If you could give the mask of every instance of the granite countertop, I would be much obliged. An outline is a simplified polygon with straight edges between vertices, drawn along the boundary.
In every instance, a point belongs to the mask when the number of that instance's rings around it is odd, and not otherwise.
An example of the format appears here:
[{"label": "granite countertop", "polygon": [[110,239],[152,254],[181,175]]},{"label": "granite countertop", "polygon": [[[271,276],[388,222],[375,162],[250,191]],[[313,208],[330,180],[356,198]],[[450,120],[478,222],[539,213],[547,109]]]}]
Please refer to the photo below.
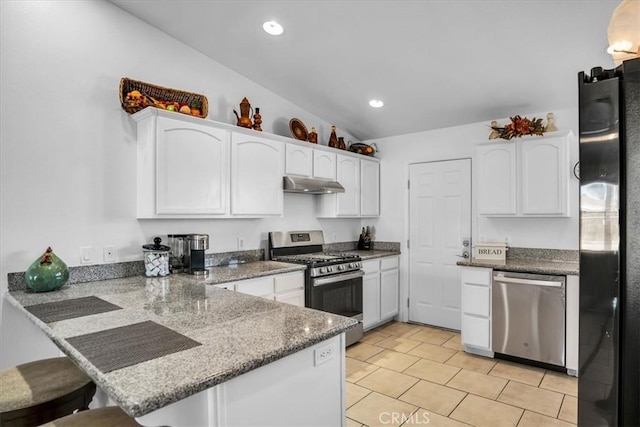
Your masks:
[{"label": "granite countertop", "polygon": [[210,274],[205,280],[207,284],[218,284],[240,280],[249,279],[258,277],[297,271],[305,271],[306,265],[279,262],[275,261],[257,261],[255,262],[243,263],[212,267],[208,268]]},{"label": "granite countertop", "polygon": [[391,256],[396,256],[401,254],[401,251],[383,250],[379,250],[373,249],[375,250],[346,250],[345,253],[357,255],[361,257],[363,261],[371,259],[384,257]]},{"label": "granite countertop", "polygon": [[[44,293],[33,293],[25,291],[10,291],[4,297],[33,321],[65,353],[77,364],[116,402],[131,416],[138,417],[330,338],[357,325],[353,319],[226,290],[207,284],[282,272],[288,268],[299,269],[282,263],[260,262],[232,267],[214,268],[212,276],[205,281],[182,274],[161,278],[132,277],[69,285],[57,291]],[[202,345],[104,373],[68,342],[69,338],[148,321],[154,322],[196,341]],[[122,309],[49,323],[44,323],[24,308],[32,305],[92,296],[97,297]],[[230,274],[233,269],[238,275]]]},{"label": "granite countertop", "polygon": [[511,259],[507,258],[506,262],[498,262],[487,260],[480,260],[472,259],[457,262],[457,265],[464,266],[491,268],[495,270],[517,272],[545,274],[560,275],[579,275],[579,263],[568,261],[558,261],[535,259]]}]

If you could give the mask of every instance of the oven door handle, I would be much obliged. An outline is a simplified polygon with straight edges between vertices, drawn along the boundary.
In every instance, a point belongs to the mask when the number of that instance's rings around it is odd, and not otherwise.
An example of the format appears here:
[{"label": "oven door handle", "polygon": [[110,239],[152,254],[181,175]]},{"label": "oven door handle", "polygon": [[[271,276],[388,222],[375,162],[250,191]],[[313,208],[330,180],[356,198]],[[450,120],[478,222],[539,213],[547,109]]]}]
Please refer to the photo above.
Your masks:
[{"label": "oven door handle", "polygon": [[348,273],[332,275],[332,276],[320,278],[313,279],[313,285],[314,287],[326,285],[343,281],[362,277],[365,275],[364,271],[360,270]]}]

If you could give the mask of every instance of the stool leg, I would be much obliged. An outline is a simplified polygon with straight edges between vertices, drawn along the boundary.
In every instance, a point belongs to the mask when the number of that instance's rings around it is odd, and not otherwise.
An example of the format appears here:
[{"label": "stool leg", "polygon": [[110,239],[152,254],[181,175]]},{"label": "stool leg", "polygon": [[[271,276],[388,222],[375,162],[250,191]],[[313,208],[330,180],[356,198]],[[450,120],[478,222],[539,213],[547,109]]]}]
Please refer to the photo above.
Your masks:
[{"label": "stool leg", "polygon": [[78,411],[82,411],[89,410],[89,406],[96,392],[96,387],[95,383],[92,382],[87,389],[84,395],[84,400],[82,405],[83,406],[78,409]]}]

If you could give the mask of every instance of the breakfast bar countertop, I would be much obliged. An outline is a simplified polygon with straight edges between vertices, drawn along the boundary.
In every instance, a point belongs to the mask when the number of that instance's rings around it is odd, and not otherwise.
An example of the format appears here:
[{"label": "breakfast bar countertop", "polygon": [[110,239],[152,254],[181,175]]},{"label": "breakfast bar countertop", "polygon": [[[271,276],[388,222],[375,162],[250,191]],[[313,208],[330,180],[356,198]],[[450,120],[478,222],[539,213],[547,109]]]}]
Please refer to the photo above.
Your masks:
[{"label": "breakfast bar countertop", "polygon": [[[20,290],[7,292],[4,297],[37,326],[131,416],[138,417],[328,339],[356,326],[357,322],[349,318],[230,291],[208,285],[243,278],[300,270],[300,266],[268,262],[258,262],[229,267],[215,267],[210,278],[204,281],[182,273],[162,278],[131,277],[68,285],[56,291],[41,293]],[[109,347],[93,338],[105,339],[118,334],[120,330],[139,333],[149,327],[180,342],[167,353],[151,358],[146,352],[158,352],[155,345],[141,346],[134,341],[132,354]],[[63,306],[72,311],[79,309],[74,299],[90,303],[77,318],[52,317],[46,311],[52,306]],[[103,311],[91,311],[90,307],[108,307]],[[110,360],[104,353],[112,354],[114,359],[130,360]],[[166,344],[159,337],[153,344]],[[87,345],[93,345],[93,351],[86,351]],[[154,340],[146,335],[145,340]]]}]

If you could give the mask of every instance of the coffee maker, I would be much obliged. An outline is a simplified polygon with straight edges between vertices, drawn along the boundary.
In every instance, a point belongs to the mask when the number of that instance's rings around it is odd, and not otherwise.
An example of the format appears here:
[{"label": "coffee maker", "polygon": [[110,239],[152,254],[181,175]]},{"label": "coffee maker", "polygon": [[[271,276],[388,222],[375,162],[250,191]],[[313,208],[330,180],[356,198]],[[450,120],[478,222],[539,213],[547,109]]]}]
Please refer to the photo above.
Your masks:
[{"label": "coffee maker", "polygon": [[205,267],[205,252],[209,247],[209,236],[206,234],[170,234],[168,236],[171,249],[171,260],[170,264],[172,273],[184,272],[201,277],[205,277],[209,274]]}]

